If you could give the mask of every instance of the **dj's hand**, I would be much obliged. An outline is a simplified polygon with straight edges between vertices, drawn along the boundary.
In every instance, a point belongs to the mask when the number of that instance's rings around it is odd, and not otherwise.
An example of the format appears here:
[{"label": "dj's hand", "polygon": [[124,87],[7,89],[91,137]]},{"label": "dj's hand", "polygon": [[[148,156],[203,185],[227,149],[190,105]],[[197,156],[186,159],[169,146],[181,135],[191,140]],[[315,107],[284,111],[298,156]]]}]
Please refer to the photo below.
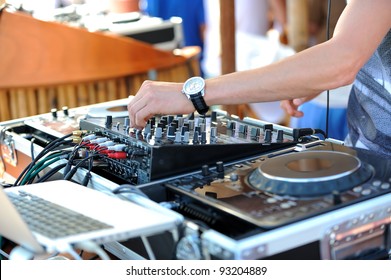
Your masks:
[{"label": "dj's hand", "polygon": [[298,108],[301,104],[305,103],[300,99],[295,99],[291,100],[285,100],[281,101],[280,106],[289,116],[296,117],[301,117],[305,114],[303,112],[298,110]]},{"label": "dj's hand", "polygon": [[319,95],[317,94],[309,96],[306,97],[293,99],[289,100],[285,100],[281,101],[280,106],[281,108],[285,110],[285,111],[289,116],[296,117],[303,117],[304,115],[304,113],[298,109],[299,106],[311,100],[317,96]]},{"label": "dj's hand", "polygon": [[182,92],[183,83],[175,83],[151,81],[145,81],[142,85],[137,93],[130,101],[127,107],[129,112],[130,124],[133,128],[141,129],[145,127],[147,120],[157,114],[167,115],[186,114],[193,112],[194,108],[192,103]]}]

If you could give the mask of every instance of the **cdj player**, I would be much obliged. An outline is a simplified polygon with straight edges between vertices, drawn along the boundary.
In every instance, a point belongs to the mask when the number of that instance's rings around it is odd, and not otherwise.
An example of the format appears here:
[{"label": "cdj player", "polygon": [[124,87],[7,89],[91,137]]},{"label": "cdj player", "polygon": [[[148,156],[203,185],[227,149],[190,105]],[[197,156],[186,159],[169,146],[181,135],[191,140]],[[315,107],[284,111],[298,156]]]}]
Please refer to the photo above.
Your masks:
[{"label": "cdj player", "polygon": [[[288,259],[375,259],[388,258],[391,247],[391,161],[366,150],[354,149],[328,141],[317,141],[298,145],[290,149],[268,153],[259,157],[250,157],[228,165],[220,163],[213,167],[205,165],[197,172],[189,173],[172,179],[144,185],[139,187],[154,200],[170,207],[187,218],[196,229],[184,237],[177,249],[177,255],[198,258],[237,259],[279,258]],[[109,248],[118,248],[119,244],[113,245]]]}]

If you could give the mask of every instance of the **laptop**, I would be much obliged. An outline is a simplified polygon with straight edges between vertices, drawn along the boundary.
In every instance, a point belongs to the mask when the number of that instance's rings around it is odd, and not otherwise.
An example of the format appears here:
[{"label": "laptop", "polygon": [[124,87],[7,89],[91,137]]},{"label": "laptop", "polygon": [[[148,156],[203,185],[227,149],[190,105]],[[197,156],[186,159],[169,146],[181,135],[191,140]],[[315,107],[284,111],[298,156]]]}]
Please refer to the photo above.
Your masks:
[{"label": "laptop", "polygon": [[[122,241],[133,237],[144,236],[172,229],[178,224],[178,218],[139,205],[65,180],[53,181],[0,189],[0,235],[16,243],[35,254],[55,252],[62,252],[65,245],[72,245],[86,241],[92,241],[98,244],[114,241]],[[47,205],[53,210],[42,210],[46,213],[31,214],[32,209],[22,210],[25,206],[29,207],[30,200],[34,200],[36,204],[33,209],[41,208],[41,205]],[[49,219],[56,219],[55,226],[47,226]],[[64,217],[58,216],[57,212],[62,212],[63,209],[66,213]],[[59,232],[52,232],[56,227],[60,228]],[[43,227],[39,225],[42,221],[44,223]],[[10,196],[16,196],[12,201]]]}]

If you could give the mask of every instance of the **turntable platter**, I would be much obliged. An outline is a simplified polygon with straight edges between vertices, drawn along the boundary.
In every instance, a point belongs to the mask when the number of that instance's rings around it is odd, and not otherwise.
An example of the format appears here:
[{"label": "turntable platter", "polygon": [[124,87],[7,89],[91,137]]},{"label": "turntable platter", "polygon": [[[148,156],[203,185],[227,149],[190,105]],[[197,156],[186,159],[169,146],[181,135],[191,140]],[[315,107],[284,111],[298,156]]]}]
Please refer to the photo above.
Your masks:
[{"label": "turntable platter", "polygon": [[363,183],[369,179],[373,173],[373,168],[356,157],[350,154],[332,151],[306,151],[308,152],[295,153],[271,158],[267,160],[250,174],[247,179],[250,186],[256,189],[279,195],[285,195],[303,197],[311,197],[345,191]]}]

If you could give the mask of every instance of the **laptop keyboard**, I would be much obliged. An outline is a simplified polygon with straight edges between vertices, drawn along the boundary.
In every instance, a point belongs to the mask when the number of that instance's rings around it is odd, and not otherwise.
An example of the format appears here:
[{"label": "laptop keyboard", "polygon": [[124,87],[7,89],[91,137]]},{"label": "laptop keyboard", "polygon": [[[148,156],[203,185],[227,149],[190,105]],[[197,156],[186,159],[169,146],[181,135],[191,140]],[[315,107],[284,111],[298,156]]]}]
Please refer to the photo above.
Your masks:
[{"label": "laptop keyboard", "polygon": [[31,230],[53,239],[65,237],[71,235],[83,233],[103,229],[112,228],[112,226],[106,224],[59,205],[53,203],[36,196],[20,190],[19,193],[8,192],[7,194],[18,211]]}]

